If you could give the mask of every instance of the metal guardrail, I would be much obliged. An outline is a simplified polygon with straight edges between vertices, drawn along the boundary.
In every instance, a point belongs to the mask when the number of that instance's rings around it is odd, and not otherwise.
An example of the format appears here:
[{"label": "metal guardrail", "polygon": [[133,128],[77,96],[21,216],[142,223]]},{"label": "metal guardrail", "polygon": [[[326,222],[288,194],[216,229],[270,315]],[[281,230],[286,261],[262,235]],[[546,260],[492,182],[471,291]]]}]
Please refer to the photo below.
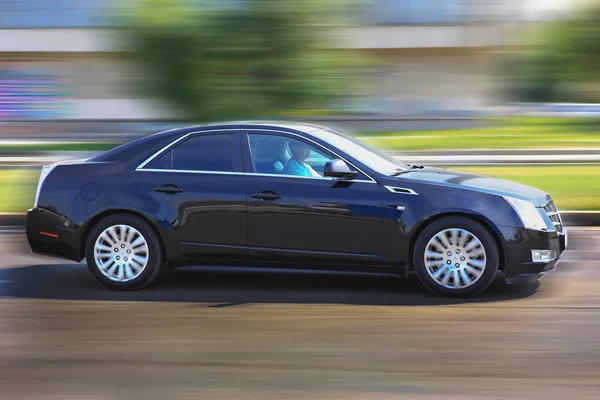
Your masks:
[{"label": "metal guardrail", "polygon": [[[600,226],[600,211],[562,211],[561,216],[564,224],[567,228],[572,227],[583,227]],[[26,222],[26,213],[0,213],[0,226],[20,227],[24,227]]]},{"label": "metal guardrail", "polygon": [[[203,125],[203,123],[168,121],[133,121],[51,120],[10,121],[2,120],[0,124],[0,139],[44,140],[91,141],[127,141],[169,129],[194,125]],[[276,118],[271,120],[303,122],[329,126],[351,131],[364,132],[378,132],[463,129],[495,124],[494,121],[483,116],[463,115],[426,115],[404,116],[388,116],[372,114],[374,115],[362,115]]]},{"label": "metal guardrail", "polygon": [[[485,165],[600,165],[600,149],[573,150],[567,149],[524,149],[522,150],[451,150],[429,151],[387,151],[390,155],[404,162],[435,166]],[[0,167],[25,167],[39,166],[57,161],[88,158],[98,153],[93,151],[61,151],[63,152],[33,153],[0,154]]]},{"label": "metal guardrail", "polygon": [[8,226],[12,227],[25,226],[26,218],[26,213],[0,213],[0,226]]}]

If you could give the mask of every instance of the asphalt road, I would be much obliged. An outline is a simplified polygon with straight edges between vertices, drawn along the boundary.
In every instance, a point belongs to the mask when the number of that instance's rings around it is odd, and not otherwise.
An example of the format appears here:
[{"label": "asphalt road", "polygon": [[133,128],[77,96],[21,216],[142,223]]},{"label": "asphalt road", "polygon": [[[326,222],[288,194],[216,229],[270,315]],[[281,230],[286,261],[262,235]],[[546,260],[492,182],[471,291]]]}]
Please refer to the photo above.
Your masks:
[{"label": "asphalt road", "polygon": [[557,272],[543,279],[542,285],[507,286],[499,276],[487,293],[475,299],[447,300],[426,292],[414,277],[407,280],[378,276],[315,274],[236,273],[193,268],[176,271],[145,291],[121,293],[104,290],[91,279],[84,265],[29,255],[22,234],[0,234],[0,398],[34,399],[394,399],[502,399],[511,398],[556,399],[598,399],[600,387],[600,231],[571,231],[570,248]]}]

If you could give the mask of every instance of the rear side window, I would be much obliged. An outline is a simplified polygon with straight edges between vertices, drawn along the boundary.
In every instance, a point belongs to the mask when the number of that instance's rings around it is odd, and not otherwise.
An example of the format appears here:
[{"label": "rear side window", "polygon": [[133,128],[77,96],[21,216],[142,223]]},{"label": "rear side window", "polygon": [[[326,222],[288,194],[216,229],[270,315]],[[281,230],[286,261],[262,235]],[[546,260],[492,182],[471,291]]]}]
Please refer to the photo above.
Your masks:
[{"label": "rear side window", "polygon": [[173,157],[172,158],[173,150],[173,149],[171,149],[150,163],[148,167],[150,169],[172,169],[172,163]]},{"label": "rear side window", "polygon": [[217,134],[215,135],[202,135],[194,136],[177,145],[150,163],[148,168],[153,169],[167,169],[193,171],[233,172],[234,168],[234,151],[235,143],[233,134]]}]

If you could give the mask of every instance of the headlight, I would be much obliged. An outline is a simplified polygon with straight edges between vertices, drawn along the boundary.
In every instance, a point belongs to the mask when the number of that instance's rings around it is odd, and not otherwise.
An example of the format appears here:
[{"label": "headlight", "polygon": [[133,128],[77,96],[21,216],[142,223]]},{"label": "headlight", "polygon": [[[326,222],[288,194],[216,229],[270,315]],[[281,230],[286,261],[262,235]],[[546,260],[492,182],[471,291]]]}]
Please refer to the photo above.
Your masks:
[{"label": "headlight", "polygon": [[547,226],[542,216],[534,204],[529,201],[527,201],[511,197],[504,196],[504,197],[517,213],[525,227],[525,228],[529,229],[538,230],[547,230]]},{"label": "headlight", "polygon": [[38,183],[35,200],[34,204],[34,208],[38,206],[38,202],[41,189],[44,181],[50,173],[56,166],[56,164],[52,164],[54,165],[46,165],[42,167],[42,169],[40,177]]}]

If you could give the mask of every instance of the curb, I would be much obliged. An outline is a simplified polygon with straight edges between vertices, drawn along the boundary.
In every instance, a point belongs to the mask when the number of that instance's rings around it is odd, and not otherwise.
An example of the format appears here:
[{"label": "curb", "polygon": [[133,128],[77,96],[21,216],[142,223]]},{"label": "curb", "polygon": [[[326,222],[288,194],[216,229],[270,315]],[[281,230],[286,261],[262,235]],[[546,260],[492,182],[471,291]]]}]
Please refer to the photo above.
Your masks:
[{"label": "curb", "polygon": [[[563,211],[561,215],[563,222],[566,227],[583,227],[600,226],[600,211]],[[26,213],[0,213],[0,226],[17,227],[24,227],[26,220]]]}]

